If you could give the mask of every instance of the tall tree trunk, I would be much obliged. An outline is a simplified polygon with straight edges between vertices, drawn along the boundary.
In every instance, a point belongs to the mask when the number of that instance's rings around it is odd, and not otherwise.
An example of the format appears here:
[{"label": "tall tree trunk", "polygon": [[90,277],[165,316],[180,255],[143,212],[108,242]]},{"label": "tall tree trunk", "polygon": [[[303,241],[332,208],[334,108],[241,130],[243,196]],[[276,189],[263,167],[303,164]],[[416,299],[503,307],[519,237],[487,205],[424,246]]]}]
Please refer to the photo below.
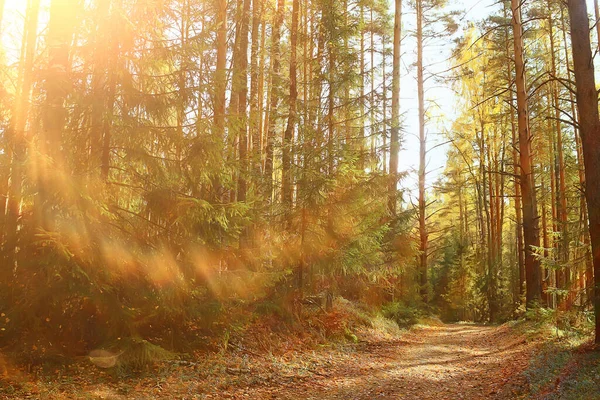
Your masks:
[{"label": "tall tree trunk", "polygon": [[523,210],[523,223],[525,255],[526,289],[526,302],[528,309],[533,307],[541,300],[541,278],[540,263],[535,254],[535,248],[539,247],[540,242],[539,235],[539,217],[537,209],[535,187],[533,170],[531,144],[532,138],[529,127],[525,69],[523,49],[523,40],[520,4],[519,0],[511,0],[515,69],[516,74],[515,78],[516,86],[520,160],[520,180]]},{"label": "tall tree trunk", "polygon": [[246,201],[248,162],[247,156],[248,146],[248,120],[247,116],[248,94],[248,59],[250,4],[250,0],[239,0],[238,8],[239,10],[239,25],[238,36],[236,39],[236,51],[232,82],[232,97],[236,98],[235,104],[233,129],[234,135],[238,139],[239,165],[237,188],[237,201],[243,202]]},{"label": "tall tree trunk", "polygon": [[[213,140],[215,144],[219,144],[219,148],[222,146],[225,139],[225,114],[226,98],[227,76],[226,68],[227,58],[227,0],[216,0],[215,6],[217,30],[216,39],[216,67],[214,75],[214,125]],[[215,187],[216,195],[219,196],[220,188]],[[220,186],[217,182],[215,186]]]},{"label": "tall tree trunk", "polygon": [[280,70],[281,66],[280,55],[280,48],[281,28],[283,24],[285,5],[285,0],[277,0],[277,9],[275,13],[272,27],[271,62],[271,79],[270,108],[267,132],[266,143],[265,178],[265,196],[270,205],[273,201],[273,168],[274,148],[276,133],[278,106],[281,95],[280,84]]},{"label": "tall tree trunk", "polygon": [[568,5],[570,20],[572,49],[575,79],[577,91],[576,95],[579,118],[579,123],[585,170],[585,193],[589,217],[589,228],[593,258],[595,285],[593,297],[596,318],[595,339],[596,344],[600,344],[600,121],[598,109],[598,100],[595,81],[593,59],[589,31],[589,23],[586,4],[585,0],[569,0]]},{"label": "tall tree trunk", "polygon": [[598,0],[594,0],[594,6],[595,24],[597,36],[598,43],[597,44],[598,48],[597,51],[600,51],[600,9]]},{"label": "tall tree trunk", "polygon": [[70,59],[69,55],[74,32],[74,26],[77,6],[79,2],[75,0],[51,0],[47,39],[48,47],[48,61],[46,78],[43,86],[46,95],[42,113],[43,126],[40,136],[40,167],[43,172],[38,179],[38,190],[37,209],[40,226],[47,230],[54,230],[55,221],[52,209],[56,200],[53,199],[61,181],[67,179],[69,168],[66,163],[62,147],[64,139],[63,132],[67,114],[64,103],[68,93],[69,85]]},{"label": "tall tree trunk", "polygon": [[[237,182],[237,202],[246,202],[248,173],[249,169],[248,154],[248,117],[247,113],[248,99],[248,54],[249,38],[250,10],[251,0],[238,0],[238,25],[237,34],[235,40],[234,59],[232,71],[232,111],[232,124],[231,129],[233,142],[237,139],[239,163]],[[247,246],[248,234],[248,229],[243,229],[239,238],[239,247],[243,249]]]},{"label": "tall tree trunk", "polygon": [[[119,38],[115,32],[110,32],[110,43],[108,59],[108,84],[105,107],[105,114],[103,124],[101,166],[101,179],[106,182],[109,176],[110,168],[111,135],[112,131],[116,93],[117,81],[117,69],[120,57],[119,42]],[[113,7],[121,5],[121,0],[117,0],[113,5]],[[113,15],[117,14],[113,10]]]},{"label": "tall tree trunk", "polygon": [[[558,82],[554,81],[551,85],[552,95],[552,104],[554,111],[556,138],[556,146],[558,170],[558,184],[556,188],[558,197],[557,205],[558,205],[557,215],[560,229],[559,254],[559,261],[565,265],[568,260],[569,245],[568,228],[568,215],[566,191],[565,164],[564,156],[562,128],[560,119],[561,113],[559,99],[559,91]],[[554,33],[554,20],[552,16],[552,3],[548,0],[548,9],[549,13],[548,24],[550,43],[551,71],[552,75],[556,76],[557,72]],[[565,274],[569,274],[569,271],[564,271]]]},{"label": "tall tree trunk", "polygon": [[[390,183],[389,192],[388,207],[391,217],[395,218],[397,206],[398,161],[400,146],[399,138],[400,124],[400,64],[401,46],[402,0],[395,0],[395,9],[393,47],[392,87],[392,103],[391,132],[390,145],[389,168]],[[388,135],[385,129],[385,121],[384,124],[384,135]]]},{"label": "tall tree trunk", "polygon": [[285,220],[284,224],[287,230],[291,228],[291,221],[293,198],[292,155],[293,142],[297,116],[296,104],[298,95],[297,84],[297,56],[299,9],[299,0],[292,0],[292,19],[290,35],[290,58],[289,75],[290,79],[289,98],[289,104],[287,125],[284,133],[282,151],[282,200],[285,216]]},{"label": "tall tree trunk", "polygon": [[[585,264],[586,302],[590,304],[593,302],[594,280],[593,264],[592,255],[590,249],[590,241],[589,230],[587,229],[588,219],[587,205],[583,188],[585,188],[585,175],[583,158],[583,154],[581,146],[581,135],[578,126],[579,118],[576,105],[575,97],[573,91],[569,90],[569,102],[571,106],[571,115],[573,120],[576,124],[574,130],[579,180],[579,184],[581,188],[579,211],[579,228],[581,241],[585,250],[584,256]],[[572,66],[569,55],[569,49],[567,43],[567,28],[563,8],[560,8],[561,18],[561,28],[564,46],[564,50],[567,78],[569,81],[573,81],[572,76]]]},{"label": "tall tree trunk", "polygon": [[263,0],[252,0],[252,20],[250,70],[250,103],[249,132],[251,141],[252,161],[252,166],[253,178],[259,177],[261,169],[261,140],[260,117],[262,110],[259,103],[259,96],[262,97],[262,93],[259,90],[260,71],[259,58],[259,49],[260,27],[263,9]]},{"label": "tall tree trunk", "polygon": [[19,75],[19,85],[9,128],[8,137],[9,148],[12,155],[10,174],[8,185],[6,208],[5,237],[4,251],[6,259],[5,265],[12,271],[15,260],[15,252],[17,248],[18,226],[22,194],[22,187],[27,144],[26,139],[26,126],[29,113],[30,94],[33,81],[33,69],[37,37],[37,31],[40,0],[28,0],[23,36]]},{"label": "tall tree trunk", "polygon": [[422,0],[416,0],[416,20],[417,28],[416,32],[417,50],[417,81],[418,103],[419,125],[419,155],[418,188],[419,241],[419,263],[420,289],[422,299],[427,303],[428,291],[427,284],[428,276],[427,266],[428,260],[428,234],[426,224],[426,194],[425,190],[426,170],[426,150],[425,117],[424,94],[423,36],[423,7]]},{"label": "tall tree trunk", "polygon": [[100,173],[100,169],[102,157],[102,140],[106,107],[106,89],[109,71],[108,72],[109,44],[109,24],[111,0],[98,2],[95,14],[97,18],[94,45],[94,51],[92,81],[92,100],[91,123],[90,146],[90,159],[88,166],[91,176],[96,176]]},{"label": "tall tree trunk", "polygon": [[[517,177],[520,171],[519,166],[517,130],[515,116],[514,98],[513,91],[509,89],[510,126],[511,126],[512,154],[514,190],[515,225],[517,244],[516,248],[517,252],[518,280],[518,295],[523,296],[525,289],[525,277],[524,254],[523,238],[522,219],[521,194],[520,185]],[[513,81],[512,56],[510,48],[510,37],[508,26],[505,33],[506,43],[507,79],[507,83],[510,89]],[[505,18],[509,15],[506,4],[505,2],[504,15]]]},{"label": "tall tree trunk", "polygon": [[365,165],[365,155],[366,157],[365,148],[365,100],[366,96],[365,91],[365,56],[366,58],[365,49],[365,33],[364,26],[365,22],[364,13],[364,7],[361,3],[360,10],[360,25],[362,27],[360,34],[360,82],[359,87],[360,101],[359,116],[360,134],[358,140],[360,141],[359,146],[358,166],[362,172],[364,171]]}]

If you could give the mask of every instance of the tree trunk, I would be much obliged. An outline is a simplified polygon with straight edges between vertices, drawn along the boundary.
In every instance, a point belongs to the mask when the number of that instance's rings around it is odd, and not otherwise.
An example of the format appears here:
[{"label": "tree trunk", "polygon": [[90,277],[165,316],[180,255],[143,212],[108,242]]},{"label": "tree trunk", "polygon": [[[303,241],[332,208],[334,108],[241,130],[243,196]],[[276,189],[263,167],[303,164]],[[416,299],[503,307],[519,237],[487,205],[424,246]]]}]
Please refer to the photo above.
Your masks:
[{"label": "tree trunk", "polygon": [[[509,101],[512,148],[512,157],[514,181],[514,197],[515,219],[515,227],[517,244],[516,248],[517,252],[518,282],[518,293],[519,297],[523,295],[525,290],[525,275],[524,256],[523,239],[522,218],[521,195],[520,184],[517,178],[520,171],[519,166],[517,130],[515,116],[514,98],[513,91],[511,90],[508,92],[510,97]],[[507,84],[510,87],[513,81],[512,56],[510,49],[510,40],[509,29],[507,26],[506,31],[506,44]],[[504,17],[507,17],[508,11],[505,2]]]},{"label": "tree trunk", "polygon": [[598,50],[596,51],[600,51],[600,9],[598,0],[594,0],[595,23],[596,30],[598,43]]},{"label": "tree trunk", "polygon": [[517,99],[517,108],[520,160],[520,180],[523,210],[523,223],[525,255],[526,289],[526,303],[528,308],[535,307],[541,298],[541,282],[540,261],[536,258],[534,248],[539,247],[540,243],[539,236],[539,217],[537,209],[535,187],[533,170],[531,144],[532,138],[529,127],[525,69],[524,60],[520,0],[511,0],[515,67],[516,76],[515,76]]},{"label": "tree trunk", "polygon": [[[390,145],[389,168],[390,181],[388,207],[391,217],[395,218],[397,206],[398,161],[400,146],[399,140],[400,122],[400,66],[401,44],[401,38],[402,0],[395,0],[394,36],[393,39],[393,56],[392,79],[392,101],[391,134]],[[388,135],[387,134],[384,127],[384,135]]]},{"label": "tree trunk", "polygon": [[[551,85],[552,95],[552,104],[554,111],[556,138],[556,146],[558,170],[558,184],[556,190],[559,199],[556,203],[558,206],[557,214],[559,225],[560,235],[560,240],[558,244],[559,254],[559,261],[565,265],[568,260],[569,248],[568,225],[568,214],[566,192],[565,163],[563,145],[562,127],[560,119],[561,113],[559,99],[559,91],[558,82],[554,81]],[[554,33],[553,18],[551,12],[551,2],[548,0],[548,6],[549,16],[548,23],[550,42],[551,71],[553,76],[557,74]],[[563,274],[569,274],[569,271],[564,271]],[[552,178],[556,180],[556,175]]]},{"label": "tree trunk", "polygon": [[273,203],[273,163],[275,138],[279,99],[281,97],[280,84],[280,48],[281,28],[283,24],[285,5],[285,0],[278,0],[272,28],[271,61],[271,79],[270,108],[266,141],[265,180],[265,196],[269,205]]},{"label": "tree trunk", "polygon": [[94,45],[93,72],[92,77],[92,100],[91,123],[90,146],[90,159],[88,165],[91,176],[97,176],[100,172],[100,168],[102,161],[102,140],[106,107],[106,89],[109,71],[108,72],[109,44],[108,35],[109,37],[110,0],[98,2],[95,14],[97,18]]},{"label": "tree trunk", "polygon": [[33,69],[36,45],[38,20],[40,0],[28,0],[23,37],[23,49],[21,57],[19,76],[19,86],[7,137],[12,155],[10,174],[10,179],[8,183],[5,229],[5,238],[4,251],[6,259],[5,265],[12,270],[15,260],[15,252],[17,247],[18,224],[20,212],[24,163],[26,156],[26,135],[25,128],[29,113],[30,94],[33,80]]},{"label": "tree trunk", "polygon": [[416,20],[417,27],[416,36],[417,46],[417,82],[418,100],[420,155],[419,162],[418,181],[419,193],[418,204],[419,226],[419,262],[420,290],[423,301],[427,302],[428,293],[427,282],[428,235],[426,225],[426,200],[425,196],[426,164],[426,146],[425,123],[424,88],[423,42],[423,7],[422,0],[416,0]]},{"label": "tree trunk", "polygon": [[38,178],[38,190],[36,211],[39,225],[47,230],[54,230],[55,224],[53,210],[56,201],[54,197],[63,180],[68,179],[69,171],[63,152],[62,146],[65,139],[63,134],[67,113],[64,104],[70,84],[69,75],[70,69],[70,59],[69,55],[74,32],[75,18],[78,0],[53,0],[50,6],[47,41],[48,45],[48,61],[46,78],[43,85],[46,94],[42,114],[43,126],[40,136],[40,167],[43,172]]},{"label": "tree trunk", "polygon": [[252,28],[250,72],[250,104],[249,131],[251,142],[251,154],[253,178],[259,177],[261,169],[261,138],[260,115],[262,112],[259,102],[259,96],[262,97],[262,93],[259,90],[259,83],[260,77],[259,72],[260,68],[259,61],[259,47],[260,27],[262,16],[262,6],[263,0],[252,0]]},{"label": "tree trunk", "polygon": [[292,21],[290,35],[290,59],[289,74],[290,78],[289,101],[289,105],[287,125],[284,133],[282,151],[282,200],[285,216],[285,220],[284,224],[287,230],[291,228],[291,221],[293,198],[293,180],[291,166],[292,168],[292,151],[294,135],[296,123],[296,106],[298,94],[297,85],[297,54],[298,32],[299,8],[299,0],[292,0]]},{"label": "tree trunk", "polygon": [[238,138],[239,166],[237,187],[237,201],[242,202],[246,201],[248,163],[247,155],[248,147],[248,120],[247,116],[248,94],[248,60],[250,0],[239,0],[239,25],[238,36],[236,39],[237,46],[233,71],[232,92],[232,97],[236,98],[235,104],[236,108],[233,112],[235,113],[233,126],[234,136]]},{"label": "tree trunk", "polygon": [[568,6],[570,19],[573,62],[577,93],[576,95],[585,171],[585,194],[587,202],[590,235],[593,259],[595,283],[593,298],[596,318],[595,339],[596,344],[600,344],[600,188],[600,121],[598,109],[598,100],[595,81],[593,60],[589,32],[589,23],[586,4],[585,0],[568,0]]}]

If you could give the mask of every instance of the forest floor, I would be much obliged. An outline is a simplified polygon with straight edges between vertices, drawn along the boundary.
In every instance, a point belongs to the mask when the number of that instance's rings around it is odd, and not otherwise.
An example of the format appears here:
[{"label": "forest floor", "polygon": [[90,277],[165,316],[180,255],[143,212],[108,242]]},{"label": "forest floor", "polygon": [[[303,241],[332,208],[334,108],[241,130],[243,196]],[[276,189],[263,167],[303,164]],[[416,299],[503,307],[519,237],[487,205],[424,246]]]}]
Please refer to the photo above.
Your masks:
[{"label": "forest floor", "polygon": [[[88,366],[78,370],[64,371],[53,377],[39,378],[35,381],[12,383],[0,390],[0,398],[36,398],[59,399],[83,398],[94,399],[365,399],[511,399],[528,397],[528,381],[524,374],[533,353],[541,345],[537,340],[529,340],[525,334],[508,326],[482,326],[465,324],[443,325],[437,326],[418,326],[397,337],[363,341],[353,344],[323,346],[312,350],[288,350],[275,355],[271,352],[263,354],[241,348],[230,354],[213,356],[187,364],[174,364],[150,371],[143,377],[119,377],[107,371]],[[0,387],[9,383],[0,379]]]}]

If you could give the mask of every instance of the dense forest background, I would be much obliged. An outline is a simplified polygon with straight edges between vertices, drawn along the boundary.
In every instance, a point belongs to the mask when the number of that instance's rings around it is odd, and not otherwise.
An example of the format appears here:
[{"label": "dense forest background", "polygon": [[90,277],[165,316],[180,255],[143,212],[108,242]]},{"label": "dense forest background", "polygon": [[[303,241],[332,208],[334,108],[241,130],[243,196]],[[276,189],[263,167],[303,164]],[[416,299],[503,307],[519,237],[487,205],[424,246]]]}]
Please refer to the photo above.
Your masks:
[{"label": "dense forest background", "polygon": [[[596,268],[600,268],[599,141],[597,100],[591,55],[596,53],[597,34],[580,1],[541,0],[496,2],[481,21],[466,23],[461,13],[442,0],[387,1],[383,0],[211,0],[27,0],[24,15],[1,13],[15,2],[0,0],[0,191],[4,200],[0,202],[0,343],[19,342],[79,355],[118,338],[143,338],[176,348],[196,336],[223,330],[240,309],[302,320],[303,307],[316,300],[328,309],[336,296],[391,310],[402,318],[419,313],[439,313],[444,320],[506,321],[538,308],[563,315],[567,323],[593,318],[594,265],[591,244],[595,244]],[[414,189],[404,179],[409,172],[399,169],[399,153],[407,135],[417,135],[419,159]],[[441,85],[456,92],[455,115],[440,116],[434,93]],[[401,104],[401,74],[416,77],[416,104]],[[424,54],[438,47],[453,49],[443,68],[429,64]],[[447,151],[445,171],[429,174],[427,159]],[[409,107],[418,109],[418,125],[408,131],[403,111]]]}]

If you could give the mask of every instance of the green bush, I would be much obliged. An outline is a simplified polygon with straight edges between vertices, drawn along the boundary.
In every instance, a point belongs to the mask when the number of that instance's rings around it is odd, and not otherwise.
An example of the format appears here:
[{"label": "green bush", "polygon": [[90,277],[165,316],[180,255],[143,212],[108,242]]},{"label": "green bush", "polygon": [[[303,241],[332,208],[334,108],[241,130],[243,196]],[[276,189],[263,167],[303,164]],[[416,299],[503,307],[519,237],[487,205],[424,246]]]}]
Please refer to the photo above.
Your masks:
[{"label": "green bush", "polygon": [[382,307],[382,312],[383,316],[394,321],[401,327],[408,327],[414,325],[418,322],[418,319],[421,315],[420,311],[417,308],[408,306],[401,302],[392,302],[387,304]]}]

